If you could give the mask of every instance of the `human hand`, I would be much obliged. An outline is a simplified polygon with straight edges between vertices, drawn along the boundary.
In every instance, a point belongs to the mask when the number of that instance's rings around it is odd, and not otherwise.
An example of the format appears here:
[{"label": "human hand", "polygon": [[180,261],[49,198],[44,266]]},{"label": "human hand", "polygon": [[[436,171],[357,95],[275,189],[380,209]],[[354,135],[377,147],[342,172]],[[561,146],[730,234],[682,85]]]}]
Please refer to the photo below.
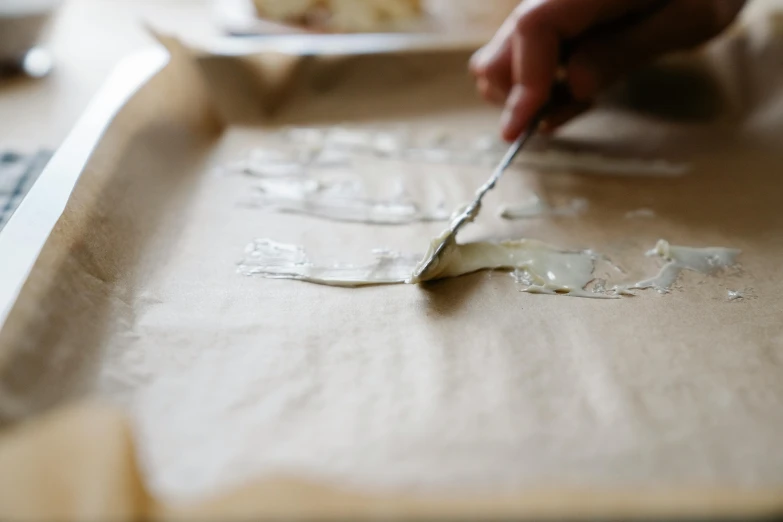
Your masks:
[{"label": "human hand", "polygon": [[719,34],[735,19],[746,0],[524,0],[507,20],[490,43],[473,56],[470,67],[482,96],[490,102],[506,106],[501,122],[503,138],[510,141],[517,138],[547,101],[554,83],[561,73],[570,90],[572,103],[558,109],[546,119],[548,128],[556,127],[587,109],[596,95],[627,73],[665,53],[692,48]]}]

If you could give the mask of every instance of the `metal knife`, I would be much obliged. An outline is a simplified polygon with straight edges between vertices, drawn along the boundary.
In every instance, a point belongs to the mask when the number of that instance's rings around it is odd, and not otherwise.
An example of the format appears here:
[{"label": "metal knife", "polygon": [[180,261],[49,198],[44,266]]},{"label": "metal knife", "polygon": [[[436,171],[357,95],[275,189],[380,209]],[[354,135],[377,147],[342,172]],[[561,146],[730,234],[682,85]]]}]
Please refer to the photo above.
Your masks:
[{"label": "metal knife", "polygon": [[553,107],[558,107],[565,103],[569,94],[567,87],[563,83],[555,86],[550,100],[536,115],[526,131],[513,143],[487,182],[479,188],[473,201],[462,210],[460,214],[453,219],[449,226],[448,231],[441,236],[441,241],[431,254],[420,262],[409,282],[417,283],[427,280],[427,274],[435,269],[440,261],[441,256],[463,226],[474,220],[480,210],[482,201],[486,194],[494,188],[519,153],[537,131],[542,121],[551,111]]}]

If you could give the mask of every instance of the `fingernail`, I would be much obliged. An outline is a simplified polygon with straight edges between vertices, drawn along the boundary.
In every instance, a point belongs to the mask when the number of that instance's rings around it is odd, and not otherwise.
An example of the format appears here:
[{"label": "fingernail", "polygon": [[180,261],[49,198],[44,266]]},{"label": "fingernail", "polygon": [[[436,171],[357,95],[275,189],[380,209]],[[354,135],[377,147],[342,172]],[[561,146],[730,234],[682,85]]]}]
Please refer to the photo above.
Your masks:
[{"label": "fingernail", "polygon": [[487,97],[490,92],[491,87],[488,79],[484,77],[480,77],[477,81],[477,88],[481,95]]},{"label": "fingernail", "polygon": [[504,110],[501,117],[501,127],[504,134],[506,134],[511,125],[514,115],[512,109],[507,106]]},{"label": "fingernail", "polygon": [[470,60],[470,68],[474,71],[485,68],[488,62],[488,56],[487,46],[480,49],[474,53]]},{"label": "fingernail", "polygon": [[506,102],[507,94],[504,90],[492,85],[490,95],[492,103],[503,106]]},{"label": "fingernail", "polygon": [[521,85],[515,85],[510,92],[505,108],[501,117],[501,126],[505,135],[512,133],[517,123],[517,109],[524,95],[524,87]]},{"label": "fingernail", "polygon": [[489,81],[485,78],[478,79],[478,90],[482,98],[487,101],[494,103],[496,103],[493,92],[493,88]]},{"label": "fingernail", "polygon": [[491,66],[493,62],[497,59],[503,48],[502,41],[498,41],[494,39],[480,49],[471,57],[470,64],[474,69],[485,69]]},{"label": "fingernail", "polygon": [[492,84],[487,78],[480,77],[477,81],[477,89],[480,95],[487,101],[494,104],[502,106],[506,104],[506,98],[507,94],[501,89]]}]

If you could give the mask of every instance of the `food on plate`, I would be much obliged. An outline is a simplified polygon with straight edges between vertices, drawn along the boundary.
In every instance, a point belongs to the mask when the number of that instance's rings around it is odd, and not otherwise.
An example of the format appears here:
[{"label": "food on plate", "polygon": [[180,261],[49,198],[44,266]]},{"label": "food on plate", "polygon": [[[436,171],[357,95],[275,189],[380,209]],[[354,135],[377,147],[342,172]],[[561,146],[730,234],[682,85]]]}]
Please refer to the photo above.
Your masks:
[{"label": "food on plate", "polygon": [[373,32],[397,27],[408,22],[414,22],[423,15],[422,0],[254,0],[259,15],[264,18],[321,31],[342,32]]}]

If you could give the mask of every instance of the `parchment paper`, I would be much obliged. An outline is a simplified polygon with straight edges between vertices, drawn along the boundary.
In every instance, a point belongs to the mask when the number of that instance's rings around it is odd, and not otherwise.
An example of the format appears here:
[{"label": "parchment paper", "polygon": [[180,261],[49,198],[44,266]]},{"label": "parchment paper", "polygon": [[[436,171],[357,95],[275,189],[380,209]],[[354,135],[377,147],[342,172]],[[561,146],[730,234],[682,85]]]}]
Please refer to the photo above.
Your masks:
[{"label": "parchment paper", "polygon": [[[642,254],[662,237],[676,244],[741,248],[742,272],[711,279],[687,274],[679,291],[608,302],[522,294],[508,275],[483,273],[430,285],[346,290],[239,276],[234,269],[248,241],[265,237],[306,246],[314,259],[355,261],[378,247],[418,252],[442,228],[438,223],[397,228],[342,224],[270,213],[241,205],[253,182],[217,168],[264,144],[283,125],[409,126],[423,132],[445,128],[465,137],[495,130],[498,113],[477,101],[464,69],[466,54],[444,54],[297,60],[278,57],[193,59],[172,42],[172,63],[139,92],[111,124],[0,334],[0,416],[9,431],[0,442],[0,511],[9,518],[88,519],[235,515],[324,516],[572,515],[757,514],[779,508],[783,481],[783,328],[780,324],[783,239],[779,173],[783,164],[782,45],[766,22],[750,33],[738,31],[700,56],[675,59],[620,88],[604,107],[564,130],[555,145],[618,155],[689,160],[693,172],[682,178],[598,177],[566,172],[541,174],[519,168],[507,176],[477,223],[464,231],[463,240],[531,236],[568,248],[589,248],[608,255],[634,275],[653,274],[658,266]],[[378,162],[357,173],[374,188],[400,175],[418,197],[462,202],[487,175],[486,168]],[[498,204],[523,199],[532,189],[555,199],[587,197],[591,208],[580,218],[504,223],[494,216]],[[28,421],[51,408],[87,398],[111,408],[60,410],[44,420]],[[729,304],[726,290],[753,287],[756,298]],[[655,209],[657,218],[640,221],[623,217],[640,206]],[[694,103],[666,104],[688,92]]]}]

